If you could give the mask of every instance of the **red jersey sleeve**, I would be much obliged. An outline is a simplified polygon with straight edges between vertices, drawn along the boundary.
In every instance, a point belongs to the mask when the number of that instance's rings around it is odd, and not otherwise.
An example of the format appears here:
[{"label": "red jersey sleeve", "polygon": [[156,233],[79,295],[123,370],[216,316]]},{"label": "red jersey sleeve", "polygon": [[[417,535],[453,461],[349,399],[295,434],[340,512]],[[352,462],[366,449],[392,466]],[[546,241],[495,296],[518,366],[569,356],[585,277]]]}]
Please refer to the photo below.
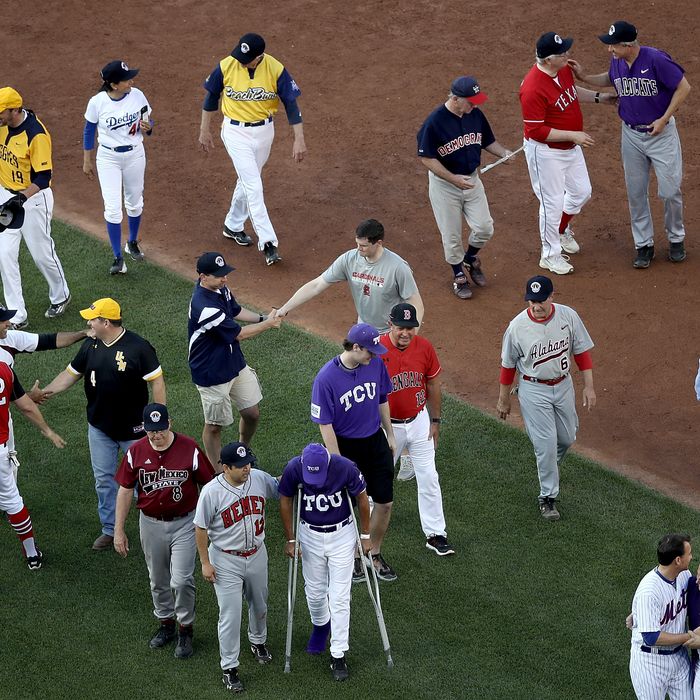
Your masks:
[{"label": "red jersey sleeve", "polygon": [[215,471],[207,457],[201,449],[198,446],[196,451],[197,457],[197,467],[193,473],[193,477],[196,482],[202,486],[212,480],[215,475]]},{"label": "red jersey sleeve", "polygon": [[120,465],[115,475],[115,481],[121,486],[128,489],[131,489],[135,487],[137,482],[137,478],[132,468],[129,458],[130,452],[132,448],[129,448],[122,458]]},{"label": "red jersey sleeve", "polygon": [[545,123],[547,114],[548,100],[538,75],[541,71],[535,65],[522,82],[519,94],[523,118],[525,138],[545,142],[552,128]]}]

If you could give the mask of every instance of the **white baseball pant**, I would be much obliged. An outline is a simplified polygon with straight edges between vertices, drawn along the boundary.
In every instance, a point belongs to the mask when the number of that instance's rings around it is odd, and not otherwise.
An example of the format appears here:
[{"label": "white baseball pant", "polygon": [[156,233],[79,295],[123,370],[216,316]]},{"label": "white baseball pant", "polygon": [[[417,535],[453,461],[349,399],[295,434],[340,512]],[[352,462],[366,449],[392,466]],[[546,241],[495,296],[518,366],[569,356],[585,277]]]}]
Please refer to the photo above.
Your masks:
[{"label": "white baseball pant", "polygon": [[23,500],[20,494],[14,477],[7,443],[0,444],[0,510],[12,515],[21,511],[24,506]]},{"label": "white baseball pant", "polygon": [[138,144],[131,151],[123,152],[117,152],[102,146],[98,148],[95,161],[104,205],[104,217],[107,222],[117,224],[121,223],[123,218],[122,207],[122,188],[124,197],[124,207],[129,217],[137,217],[142,214],[144,203],[143,195],[144,189],[146,159],[143,144]]},{"label": "white baseball pant", "polygon": [[693,693],[690,683],[690,668],[688,655],[685,649],[671,655],[663,655],[642,652],[638,646],[632,645],[630,656],[630,675],[635,693],[638,700],[665,700],[667,693],[671,700],[693,700]]}]

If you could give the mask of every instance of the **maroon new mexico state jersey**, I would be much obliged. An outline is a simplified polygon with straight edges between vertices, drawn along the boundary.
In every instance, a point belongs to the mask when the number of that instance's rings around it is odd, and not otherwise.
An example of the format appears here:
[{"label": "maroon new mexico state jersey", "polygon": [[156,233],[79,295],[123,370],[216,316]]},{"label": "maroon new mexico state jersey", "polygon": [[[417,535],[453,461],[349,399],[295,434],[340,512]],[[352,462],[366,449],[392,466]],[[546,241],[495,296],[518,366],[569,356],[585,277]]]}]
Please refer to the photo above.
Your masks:
[{"label": "maroon new mexico state jersey", "polygon": [[147,437],[137,440],[125,454],[115,477],[116,481],[125,488],[133,488],[139,484],[137,506],[149,517],[173,518],[183,516],[195,509],[199,495],[198,486],[208,483],[214,476],[214,469],[205,455],[194,440],[182,434],[174,433],[174,441],[165,451],[157,451],[151,445]]}]

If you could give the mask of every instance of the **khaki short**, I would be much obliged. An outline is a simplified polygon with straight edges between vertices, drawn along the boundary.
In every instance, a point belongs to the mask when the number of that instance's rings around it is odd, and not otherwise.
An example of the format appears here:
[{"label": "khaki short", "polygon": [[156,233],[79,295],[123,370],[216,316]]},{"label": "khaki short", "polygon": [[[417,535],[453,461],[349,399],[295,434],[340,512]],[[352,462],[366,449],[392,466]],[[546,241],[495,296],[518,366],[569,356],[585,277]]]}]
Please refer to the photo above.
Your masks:
[{"label": "khaki short", "polygon": [[234,423],[232,404],[239,411],[256,406],[263,398],[260,384],[254,368],[247,366],[234,379],[227,383],[205,387],[197,386],[202,403],[205,423],[211,425],[228,426]]}]

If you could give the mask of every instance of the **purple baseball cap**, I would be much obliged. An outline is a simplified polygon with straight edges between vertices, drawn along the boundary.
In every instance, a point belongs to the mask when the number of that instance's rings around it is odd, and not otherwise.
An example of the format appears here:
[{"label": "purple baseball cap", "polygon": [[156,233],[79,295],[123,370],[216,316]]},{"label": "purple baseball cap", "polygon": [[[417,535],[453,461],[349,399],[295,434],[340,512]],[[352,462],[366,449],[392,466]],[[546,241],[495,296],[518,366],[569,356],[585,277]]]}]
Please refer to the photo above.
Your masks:
[{"label": "purple baseball cap", "polygon": [[374,326],[364,323],[354,325],[348,332],[347,340],[353,343],[361,346],[366,349],[371,353],[377,355],[382,355],[387,352],[387,348],[381,344],[379,331]]},{"label": "purple baseball cap", "polygon": [[324,445],[317,443],[312,443],[306,446],[301,454],[302,474],[302,479],[306,485],[320,487],[324,485],[327,479],[330,460],[330,454]]}]

